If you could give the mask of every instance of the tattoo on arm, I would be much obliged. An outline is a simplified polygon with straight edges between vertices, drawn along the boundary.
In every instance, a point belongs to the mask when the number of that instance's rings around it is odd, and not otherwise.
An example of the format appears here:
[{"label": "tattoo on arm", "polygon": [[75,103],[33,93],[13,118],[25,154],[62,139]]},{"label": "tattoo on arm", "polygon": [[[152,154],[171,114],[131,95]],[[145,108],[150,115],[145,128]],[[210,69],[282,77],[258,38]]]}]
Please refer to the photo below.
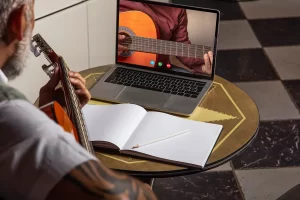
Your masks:
[{"label": "tattoo on arm", "polygon": [[126,175],[120,174],[109,169],[104,166],[96,161],[90,161],[85,163],[71,171],[64,179],[65,182],[68,182],[74,185],[84,193],[88,196],[93,197],[93,199],[98,199],[117,200],[121,199],[134,200],[157,200],[153,192],[150,187],[147,187],[147,185]]}]

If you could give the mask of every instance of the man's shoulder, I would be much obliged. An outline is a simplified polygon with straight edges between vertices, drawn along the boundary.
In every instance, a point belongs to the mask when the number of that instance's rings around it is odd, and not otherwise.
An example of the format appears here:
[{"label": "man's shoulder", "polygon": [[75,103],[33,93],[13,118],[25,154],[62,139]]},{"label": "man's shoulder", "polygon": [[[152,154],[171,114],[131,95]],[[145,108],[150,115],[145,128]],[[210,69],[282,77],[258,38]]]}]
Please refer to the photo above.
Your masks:
[{"label": "man's shoulder", "polygon": [[14,88],[8,85],[4,84],[0,84],[0,102],[10,100],[14,100],[19,99],[27,101],[27,99],[21,92]]},{"label": "man's shoulder", "polygon": [[1,100],[0,103],[0,119],[2,118],[6,120],[2,121],[2,122],[14,119],[14,121],[23,119],[27,121],[28,122],[32,120],[30,119],[37,118],[41,118],[41,111],[35,107],[29,102],[23,99],[18,98],[12,99],[11,98],[7,100],[6,98]]},{"label": "man's shoulder", "polygon": [[[21,199],[20,196],[29,198],[25,199],[46,199],[46,197],[58,182],[74,168],[90,160],[98,160],[92,155],[91,155],[80,146],[71,134],[66,133],[63,129],[37,108],[29,102],[19,99],[0,102],[0,160],[2,161],[0,167],[0,185],[6,184],[0,190],[0,194],[9,195],[7,199]],[[17,181],[22,177],[24,181]]]},{"label": "man's shoulder", "polygon": [[4,123],[5,121],[5,123],[22,119],[28,119],[25,121],[30,121],[30,117],[37,114],[35,108],[20,91],[8,85],[2,84],[0,84],[0,118],[2,123],[0,125]]},{"label": "man's shoulder", "polygon": [[44,113],[29,102],[21,99],[16,99],[10,100],[0,102],[0,128],[1,132],[0,137],[23,138],[34,138],[36,139],[46,137],[51,137],[57,133],[55,132],[63,132],[62,128],[55,123]]}]

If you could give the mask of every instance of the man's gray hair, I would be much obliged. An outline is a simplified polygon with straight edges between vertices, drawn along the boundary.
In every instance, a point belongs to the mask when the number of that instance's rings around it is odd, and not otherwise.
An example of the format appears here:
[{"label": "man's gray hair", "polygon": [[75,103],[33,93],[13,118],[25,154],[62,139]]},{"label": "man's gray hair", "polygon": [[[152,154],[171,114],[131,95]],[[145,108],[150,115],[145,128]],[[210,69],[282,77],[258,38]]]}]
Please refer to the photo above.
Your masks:
[{"label": "man's gray hair", "polygon": [[3,38],[6,27],[7,27],[8,19],[12,11],[17,8],[27,3],[32,2],[32,0],[0,0],[0,40],[4,39]]}]

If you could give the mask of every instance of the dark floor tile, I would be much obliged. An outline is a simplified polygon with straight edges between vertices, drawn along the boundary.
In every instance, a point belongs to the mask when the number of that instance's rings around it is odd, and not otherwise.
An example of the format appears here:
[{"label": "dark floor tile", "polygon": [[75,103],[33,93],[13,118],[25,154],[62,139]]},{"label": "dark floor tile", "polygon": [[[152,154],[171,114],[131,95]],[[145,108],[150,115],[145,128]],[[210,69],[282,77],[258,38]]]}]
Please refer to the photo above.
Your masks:
[{"label": "dark floor tile", "polygon": [[208,173],[197,174],[183,177],[170,178],[160,179],[156,179],[154,185],[154,190],[159,200],[204,200],[242,200],[242,197],[233,174],[232,172],[212,172]]},{"label": "dark floor tile", "polygon": [[[232,163],[235,169],[246,169],[276,167],[291,167],[300,166],[300,120],[288,121],[266,122],[261,122],[260,128],[257,137],[253,143],[241,154],[234,159],[233,159]],[[277,105],[280,106],[285,106],[283,105]]]},{"label": "dark floor tile", "polygon": [[299,200],[300,198],[300,184],[299,184],[295,186],[289,190],[277,199],[275,200]]},{"label": "dark floor tile", "polygon": [[185,5],[201,7],[215,9],[219,10],[221,13],[221,17],[220,15],[221,20],[232,20],[245,19],[245,16],[243,12],[238,3],[234,2],[229,2],[217,0],[172,0],[172,3],[180,4]]},{"label": "dark floor tile", "polygon": [[292,97],[295,103],[297,104],[298,108],[300,108],[300,80],[291,80],[287,81],[283,81],[284,84],[288,90]]},{"label": "dark floor tile", "polygon": [[262,49],[245,49],[241,50],[226,50],[218,51],[217,60],[216,74],[230,81],[236,82],[247,81],[255,81],[274,80],[278,80],[279,78],[275,72],[273,67],[268,58]]},{"label": "dark floor tile", "polygon": [[249,21],[256,35],[260,42],[264,47],[273,46],[279,46],[296,45],[300,44],[300,18],[279,18],[275,19],[271,19],[251,20]]}]

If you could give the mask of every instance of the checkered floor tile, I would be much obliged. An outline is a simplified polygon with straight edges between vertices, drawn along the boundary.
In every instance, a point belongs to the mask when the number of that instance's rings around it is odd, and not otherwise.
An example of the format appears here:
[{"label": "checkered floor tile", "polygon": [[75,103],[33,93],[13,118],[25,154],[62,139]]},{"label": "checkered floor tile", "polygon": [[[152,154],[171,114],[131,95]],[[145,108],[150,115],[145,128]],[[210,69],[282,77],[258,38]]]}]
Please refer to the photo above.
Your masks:
[{"label": "checkered floor tile", "polygon": [[[218,64],[216,74],[226,79],[233,82],[249,94],[255,101],[260,111],[261,122],[257,138],[245,151],[230,162],[209,172],[176,178],[157,179],[153,188],[159,199],[189,200],[275,200],[292,188],[300,183],[300,61],[300,0],[257,0],[243,1],[239,3],[235,0],[172,0],[173,3],[212,8],[220,10],[221,16],[217,62]],[[287,200],[299,200],[300,198],[290,199]]]}]

